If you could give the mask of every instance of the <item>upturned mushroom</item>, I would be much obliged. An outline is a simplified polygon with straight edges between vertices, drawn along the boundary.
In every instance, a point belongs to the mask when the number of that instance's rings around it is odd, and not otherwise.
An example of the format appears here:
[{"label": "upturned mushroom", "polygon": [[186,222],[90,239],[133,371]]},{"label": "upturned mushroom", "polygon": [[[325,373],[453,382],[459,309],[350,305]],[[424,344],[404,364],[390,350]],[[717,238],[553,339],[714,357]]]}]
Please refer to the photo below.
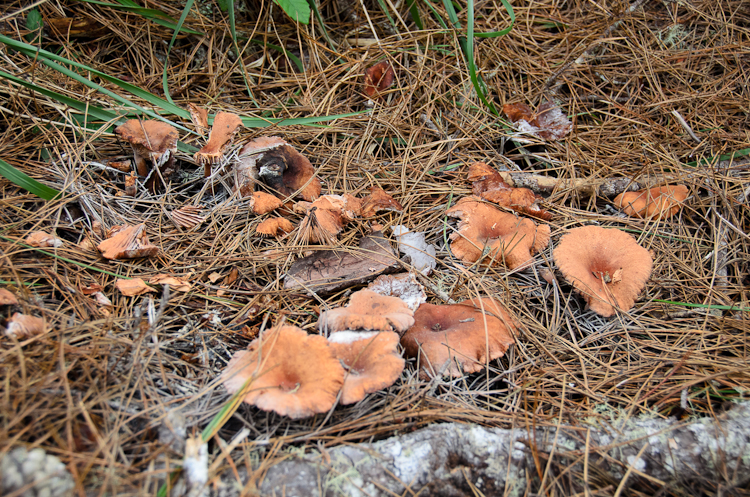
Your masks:
[{"label": "upturned mushroom", "polygon": [[321,186],[319,179],[314,175],[314,169],[310,161],[282,139],[277,137],[259,137],[245,145],[240,152],[238,163],[235,167],[235,186],[243,195],[254,190],[253,181],[261,180],[275,191],[280,198],[289,197],[297,192],[301,198],[309,202],[320,196]]},{"label": "upturned mushroom", "polygon": [[605,317],[609,317],[615,314],[616,308],[625,311],[631,309],[650,276],[652,269],[652,259],[648,250],[640,246],[633,236],[621,230],[596,226],[586,226],[572,229],[562,237],[557,247],[553,252],[554,261],[563,276],[585,299],[590,309]]},{"label": "upturned mushroom", "polygon": [[177,164],[174,155],[177,149],[178,132],[176,128],[162,121],[133,119],[127,121],[115,129],[115,134],[130,144],[132,148],[137,172],[140,177],[149,177],[145,185],[152,193],[162,188],[169,179],[177,170]]},{"label": "upturned mushroom", "polygon": [[422,378],[440,374],[456,377],[480,371],[484,368],[487,361],[502,357],[515,342],[513,335],[518,331],[518,323],[503,305],[491,298],[479,298],[465,301],[459,304],[445,305],[422,304],[414,314],[415,323],[402,337],[401,342],[407,357],[419,358]]},{"label": "upturned mushroom", "polygon": [[413,312],[400,298],[380,295],[372,291],[364,289],[352,294],[348,306],[322,312],[317,323],[318,329],[324,332],[335,332],[347,330],[393,331],[403,332],[414,323]]},{"label": "upturned mushroom", "polygon": [[522,268],[531,264],[532,255],[542,250],[549,244],[550,228],[547,224],[538,225],[531,220],[520,218],[512,214],[504,212],[474,197],[467,197],[462,199],[453,207],[446,211],[446,215],[460,219],[457,232],[451,234],[451,250],[454,256],[466,263],[489,260],[492,266],[502,261],[510,269]]},{"label": "upturned mushroom", "polygon": [[499,172],[483,162],[476,162],[469,167],[468,174],[468,179],[472,184],[472,192],[476,196],[512,210],[545,220],[551,219],[551,214],[539,207],[538,203],[542,198],[529,189],[512,187],[504,181]]},{"label": "upturned mushroom", "polygon": [[236,352],[220,378],[229,393],[237,393],[249,382],[243,401],[266,411],[273,411],[281,415],[296,419],[304,418],[329,411],[334,405],[343,383],[345,371],[329,346],[326,338],[319,335],[308,335],[304,330],[291,326],[281,326],[268,332],[262,337],[251,342],[247,349]]},{"label": "upturned mushroom", "polygon": [[215,115],[207,143],[193,156],[197,163],[204,166],[204,177],[210,176],[212,165],[219,163],[224,151],[231,141],[242,125],[240,117],[235,114],[227,112],[220,112]]},{"label": "upturned mushroom", "polygon": [[622,210],[627,215],[633,217],[652,219],[667,219],[678,213],[682,206],[683,202],[687,199],[689,191],[685,185],[669,185],[632,192],[625,192],[618,195],[614,200],[614,205]]},{"label": "upturned mushroom", "polygon": [[399,338],[398,334],[393,332],[366,332],[342,331],[331,335],[328,340],[335,357],[341,362],[346,372],[339,402],[343,405],[355,403],[363,399],[367,394],[375,392],[391,386],[399,377],[404,368],[405,362],[398,350]]}]

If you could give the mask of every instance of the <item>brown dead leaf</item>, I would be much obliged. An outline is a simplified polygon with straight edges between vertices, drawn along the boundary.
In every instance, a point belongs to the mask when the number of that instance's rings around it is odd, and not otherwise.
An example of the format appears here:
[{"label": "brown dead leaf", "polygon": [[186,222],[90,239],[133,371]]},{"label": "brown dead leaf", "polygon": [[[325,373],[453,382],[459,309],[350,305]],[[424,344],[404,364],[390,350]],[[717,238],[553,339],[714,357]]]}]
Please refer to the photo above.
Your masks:
[{"label": "brown dead leaf", "polygon": [[156,290],[150,287],[140,278],[134,278],[130,279],[117,279],[114,286],[125,296],[131,297],[140,295],[149,292],[155,292]]},{"label": "brown dead leaf", "polygon": [[174,224],[178,227],[188,229],[200,226],[206,219],[206,217],[201,215],[202,205],[195,206],[187,205],[175,210],[174,210],[169,214]]},{"label": "brown dead leaf", "polygon": [[126,259],[146,257],[155,255],[159,250],[157,246],[151,244],[145,231],[145,224],[123,227],[115,231],[113,227],[111,237],[99,244],[98,248],[102,256],[108,259]]},{"label": "brown dead leaf", "polygon": [[17,305],[18,301],[15,295],[9,291],[5,289],[0,289],[0,305]]},{"label": "brown dead leaf", "polygon": [[371,217],[380,212],[385,211],[392,211],[399,212],[403,211],[403,206],[390,195],[381,188],[376,186],[373,186],[369,195],[362,200],[361,216],[366,217]]},{"label": "brown dead leaf", "polygon": [[58,248],[63,246],[63,241],[43,231],[35,231],[30,234],[26,237],[25,242],[32,247],[45,248],[49,247]]},{"label": "brown dead leaf", "polygon": [[391,65],[388,61],[381,61],[365,70],[364,85],[364,93],[370,98],[379,98],[383,92],[393,84],[395,77],[395,73]]},{"label": "brown dead leaf", "polygon": [[540,208],[537,203],[542,198],[527,188],[513,188],[505,182],[499,172],[483,162],[476,162],[469,167],[468,178],[472,183],[472,192],[476,196],[512,210],[545,220],[550,220],[552,216],[550,213]]}]

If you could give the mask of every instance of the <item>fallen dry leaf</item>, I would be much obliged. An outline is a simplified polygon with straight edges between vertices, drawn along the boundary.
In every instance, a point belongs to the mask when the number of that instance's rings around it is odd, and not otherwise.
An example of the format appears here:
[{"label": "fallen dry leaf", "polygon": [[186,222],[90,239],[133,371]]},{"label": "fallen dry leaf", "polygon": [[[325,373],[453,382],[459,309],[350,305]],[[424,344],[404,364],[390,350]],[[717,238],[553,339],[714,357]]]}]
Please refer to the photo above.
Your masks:
[{"label": "fallen dry leaf", "polygon": [[134,278],[130,279],[117,279],[114,286],[125,296],[131,297],[140,295],[149,292],[155,292],[156,290],[150,287],[140,278]]},{"label": "fallen dry leaf", "polygon": [[367,96],[372,99],[373,97],[377,98],[383,96],[380,94],[393,84],[395,77],[395,73],[391,65],[388,61],[381,61],[365,70],[364,85],[364,91]]},{"label": "fallen dry leaf", "polygon": [[500,173],[485,163],[477,162],[470,166],[468,173],[468,178],[472,183],[472,192],[476,196],[512,210],[545,220],[551,220],[551,214],[539,207],[537,203],[542,198],[527,188],[514,188],[504,181]]},{"label": "fallen dry leaf", "polygon": [[385,211],[392,211],[399,212],[403,211],[403,206],[390,195],[381,188],[373,186],[369,195],[362,200],[361,216],[366,217],[371,217],[380,212]]}]

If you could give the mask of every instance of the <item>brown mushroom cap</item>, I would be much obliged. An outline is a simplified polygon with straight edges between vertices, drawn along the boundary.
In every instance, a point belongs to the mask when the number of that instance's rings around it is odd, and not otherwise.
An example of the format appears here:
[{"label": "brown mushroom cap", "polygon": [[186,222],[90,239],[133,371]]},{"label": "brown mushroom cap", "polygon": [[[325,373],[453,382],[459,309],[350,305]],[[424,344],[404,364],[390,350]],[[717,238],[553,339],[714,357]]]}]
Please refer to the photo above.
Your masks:
[{"label": "brown mushroom cap", "polygon": [[369,195],[362,200],[361,216],[366,217],[373,217],[376,213],[384,211],[394,211],[399,212],[403,211],[403,206],[390,195],[381,188],[373,186]]},{"label": "brown mushroom cap", "polygon": [[262,191],[256,191],[251,193],[251,208],[253,212],[258,215],[263,215],[273,211],[281,207],[283,204],[281,200],[275,196]]},{"label": "brown mushroom cap", "polygon": [[162,121],[132,119],[117,127],[114,132],[122,139],[130,143],[133,148],[137,171],[140,176],[146,176],[150,170],[145,160],[151,161],[154,167],[160,168],[173,158],[173,155],[177,148],[178,132],[173,126]]},{"label": "brown mushroom cap", "polygon": [[346,330],[395,331],[404,331],[414,323],[413,312],[400,298],[380,295],[372,291],[364,289],[352,294],[348,306],[322,312],[317,323],[318,328],[322,331],[334,332]]},{"label": "brown mushroom cap", "polygon": [[401,342],[407,357],[419,357],[422,370],[427,373],[438,372],[455,377],[459,377],[466,373],[474,373],[483,369],[488,359],[492,360],[503,356],[511,345],[515,343],[513,335],[518,329],[518,324],[505,307],[491,297],[466,301],[459,304],[445,305],[422,304],[414,314],[415,323],[402,337]]},{"label": "brown mushroom cap", "polygon": [[375,392],[392,385],[399,377],[404,367],[405,363],[398,350],[399,337],[397,333],[391,332],[368,332],[343,331],[331,334],[329,338],[329,345],[333,351],[336,358],[340,360],[346,372],[340,400],[341,405],[353,404],[361,400],[369,393]]},{"label": "brown mushroom cap", "polygon": [[190,115],[191,120],[198,130],[202,136],[208,127],[208,115],[207,110],[201,107],[191,103],[188,103],[188,108]]},{"label": "brown mushroom cap", "polygon": [[159,250],[157,246],[151,244],[145,230],[145,224],[142,223],[138,225],[125,227],[112,234],[111,237],[101,242],[97,247],[103,257],[110,259],[125,259],[146,257],[155,255]]},{"label": "brown mushroom cap", "polygon": [[8,319],[5,333],[8,337],[12,337],[20,340],[44,333],[47,329],[47,325],[46,320],[42,317],[31,316],[16,312]]},{"label": "brown mushroom cap", "polygon": [[300,223],[300,239],[305,242],[312,243],[329,243],[334,241],[345,225],[354,219],[359,213],[361,209],[361,203],[359,199],[348,194],[342,195],[324,195],[311,203],[305,202],[298,202],[294,207],[295,211],[303,210],[307,213]]},{"label": "brown mushroom cap", "polygon": [[18,301],[15,295],[11,292],[5,289],[0,289],[0,305],[17,305]]},{"label": "brown mushroom cap", "polygon": [[226,147],[242,125],[242,120],[236,114],[225,112],[220,112],[216,114],[210,133],[208,141],[199,151],[194,154],[194,158],[197,163],[203,165],[205,169],[204,176],[207,177],[211,175],[211,165],[219,162]]},{"label": "brown mushroom cap", "polygon": [[310,161],[282,139],[277,137],[259,137],[245,145],[240,153],[240,163],[243,170],[248,168],[252,169],[252,172],[243,172],[245,176],[256,178],[261,180],[278,192],[279,196],[287,197],[299,191],[299,196],[309,202],[320,196],[321,186],[319,179],[314,176],[314,169]]},{"label": "brown mushroom cap", "polygon": [[445,212],[449,216],[459,218],[458,231],[450,235],[451,243],[451,250],[456,257],[466,263],[472,263],[485,258],[492,260],[494,265],[503,260],[508,268],[513,269],[526,266],[531,263],[533,254],[545,248],[549,244],[550,228],[546,224],[538,225],[531,220],[519,218],[513,214],[505,213],[496,208],[473,197],[461,198],[456,205]]},{"label": "brown mushroom cap", "polygon": [[652,259],[647,249],[641,247],[633,236],[618,229],[609,229],[596,226],[586,226],[572,229],[562,237],[557,247],[553,252],[554,261],[565,278],[584,298],[592,310],[606,318],[615,314],[615,306],[624,311],[632,308],[639,293],[643,290],[652,270]]},{"label": "brown mushroom cap", "polygon": [[483,199],[513,210],[546,220],[552,219],[550,213],[540,208],[537,203],[542,198],[527,188],[514,188],[504,181],[499,172],[483,162],[476,162],[469,167],[468,174],[468,180],[472,182],[472,190],[473,194]]},{"label": "brown mushroom cap", "polygon": [[343,383],[345,371],[324,337],[317,335],[308,335],[304,330],[291,326],[281,326],[266,333],[263,338],[254,340],[247,349],[236,352],[220,379],[229,393],[239,392],[247,380],[251,382],[243,401],[264,410],[297,419],[309,417],[315,414],[329,411],[333,406]]},{"label": "brown mushroom cap", "polygon": [[275,218],[270,218],[263,221],[256,227],[256,233],[266,236],[272,236],[276,237],[282,234],[289,233],[294,229],[293,224],[287,219],[279,217],[273,217]]},{"label": "brown mushroom cap", "polygon": [[371,98],[375,97],[379,97],[381,92],[382,92],[393,84],[395,77],[395,73],[391,65],[388,61],[381,61],[368,68],[365,70],[364,85],[364,90],[366,95]]},{"label": "brown mushroom cap", "polygon": [[678,213],[689,193],[688,188],[684,185],[669,185],[632,192],[623,192],[614,199],[614,205],[623,210],[624,213],[632,217],[666,219],[671,217]]}]

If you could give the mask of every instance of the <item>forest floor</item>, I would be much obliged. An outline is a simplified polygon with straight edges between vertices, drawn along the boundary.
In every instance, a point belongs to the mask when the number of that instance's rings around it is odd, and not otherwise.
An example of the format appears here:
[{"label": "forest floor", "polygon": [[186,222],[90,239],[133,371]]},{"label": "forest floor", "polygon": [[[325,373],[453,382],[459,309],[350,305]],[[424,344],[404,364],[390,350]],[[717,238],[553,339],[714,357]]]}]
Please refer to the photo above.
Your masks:
[{"label": "forest floor", "polygon": [[[512,10],[496,0],[458,3],[324,0],[308,25],[294,23],[275,3],[239,2],[226,13],[215,2],[196,1],[173,41],[184,3],[148,0],[146,9],[65,0],[54,2],[5,2],[0,9],[0,153],[5,177],[18,170],[54,191],[20,177],[0,181],[0,286],[14,294],[19,304],[1,307],[4,326],[16,312],[45,318],[44,332],[26,337],[0,336],[0,456],[17,446],[40,447],[59,458],[73,474],[79,495],[154,495],[183,460],[184,435],[202,434],[213,419],[221,422],[207,437],[212,477],[240,466],[247,469],[246,491],[250,494],[270,467],[300,450],[379,440],[440,422],[474,423],[485,427],[550,426],[602,415],[603,406],[627,416],[670,418],[712,417],[750,392],[748,360],[750,141],[750,14],[746,0],[644,1],[511,1]],[[481,372],[456,378],[421,379],[411,360],[394,385],[327,414],[296,420],[243,405],[227,414],[228,394],[218,379],[231,357],[263,331],[283,321],[315,334],[320,311],[346,304],[354,286],[323,297],[285,289],[284,276],[305,253],[337,247],[352,251],[378,224],[395,249],[394,225],[423,233],[436,248],[437,269],[422,280],[430,304],[491,295],[508,307],[520,323],[513,348]],[[263,219],[221,181],[210,188],[192,154],[206,142],[188,116],[187,104],[239,114],[246,121],[222,163],[228,168],[239,146],[259,136],[280,136],[311,161],[324,194],[367,195],[375,185],[392,195],[404,208],[353,220],[329,245],[303,244],[295,233],[279,238],[258,236],[254,230]],[[541,192],[540,207],[550,212],[551,243],[524,269],[463,262],[452,254],[448,238],[457,227],[445,210],[473,192],[466,170],[478,161],[521,178],[537,173],[554,184]],[[616,228],[634,236],[653,255],[653,272],[633,307],[607,319],[594,313],[557,270],[552,251],[569,229],[586,225]],[[155,113],[179,127],[178,172],[164,190],[152,192],[139,183],[133,196],[125,193],[126,173],[107,165],[132,159],[131,147],[113,134],[117,123]],[[690,193],[677,215],[662,220],[627,217],[613,206],[613,179],[644,186],[685,185]],[[85,241],[100,242],[112,226],[142,224],[159,253],[142,259],[106,260]],[[558,139],[543,139],[520,130],[502,111],[506,104],[526,104],[534,111],[552,101],[571,121],[571,131]],[[152,283],[150,293],[129,298],[115,288],[116,279],[138,277],[147,281],[160,273],[186,280],[184,291]],[[364,69],[385,60],[394,68],[395,82],[372,102],[364,92]],[[170,212],[186,205],[201,206],[204,224],[191,230],[175,226]],[[565,489],[540,474],[532,493],[559,495],[584,491],[577,474]],[[24,241],[40,229],[63,240],[59,248],[34,248]],[[614,491],[610,481],[591,475],[585,491],[605,495]],[[229,454],[221,447],[245,427],[250,434]],[[628,495],[653,495],[657,486],[645,480]],[[695,492],[714,493],[725,481],[718,475]],[[104,306],[91,296],[97,291],[111,301]],[[286,214],[296,225],[304,215],[290,211]]]}]

